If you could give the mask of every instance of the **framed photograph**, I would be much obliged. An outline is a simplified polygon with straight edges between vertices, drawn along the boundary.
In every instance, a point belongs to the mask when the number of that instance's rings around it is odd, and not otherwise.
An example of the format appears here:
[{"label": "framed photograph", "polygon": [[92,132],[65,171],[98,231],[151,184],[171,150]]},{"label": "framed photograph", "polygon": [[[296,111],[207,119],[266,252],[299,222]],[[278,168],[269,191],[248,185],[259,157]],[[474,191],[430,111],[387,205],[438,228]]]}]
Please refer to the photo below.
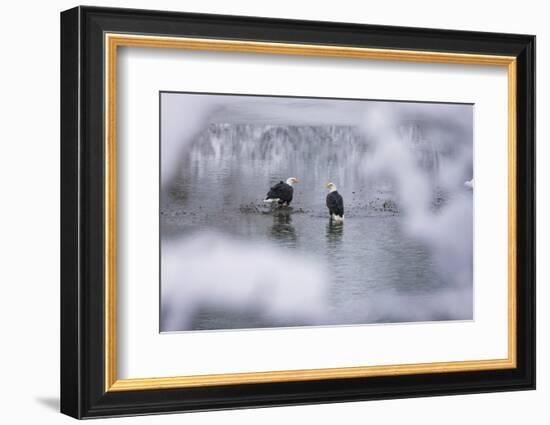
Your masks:
[{"label": "framed photograph", "polygon": [[535,389],[535,36],[90,7],[78,7],[61,13],[61,250],[61,412],[80,418]]}]

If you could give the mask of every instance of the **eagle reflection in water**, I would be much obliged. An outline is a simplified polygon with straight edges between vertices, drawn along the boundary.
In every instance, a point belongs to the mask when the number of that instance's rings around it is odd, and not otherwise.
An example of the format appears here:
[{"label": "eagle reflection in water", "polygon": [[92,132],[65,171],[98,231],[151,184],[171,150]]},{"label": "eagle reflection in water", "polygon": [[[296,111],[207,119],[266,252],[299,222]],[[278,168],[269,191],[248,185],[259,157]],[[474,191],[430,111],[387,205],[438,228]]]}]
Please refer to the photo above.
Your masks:
[{"label": "eagle reflection in water", "polygon": [[280,210],[273,214],[273,224],[271,228],[271,233],[272,237],[281,241],[287,241],[285,242],[295,243],[297,239],[296,231],[294,226],[292,224],[292,217],[290,211],[284,211]]},{"label": "eagle reflection in water", "polygon": [[335,222],[330,219],[326,226],[326,238],[329,245],[335,246],[339,245],[342,241],[344,229],[343,223],[339,222]]}]

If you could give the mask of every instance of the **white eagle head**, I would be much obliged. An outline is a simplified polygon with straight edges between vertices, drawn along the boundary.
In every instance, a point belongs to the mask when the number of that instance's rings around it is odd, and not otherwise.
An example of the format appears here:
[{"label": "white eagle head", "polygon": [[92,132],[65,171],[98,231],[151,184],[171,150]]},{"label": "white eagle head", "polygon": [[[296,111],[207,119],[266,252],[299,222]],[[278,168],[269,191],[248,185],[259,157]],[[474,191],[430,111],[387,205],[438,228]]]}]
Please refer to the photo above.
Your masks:
[{"label": "white eagle head", "polygon": [[287,179],[286,182],[288,185],[292,186],[300,182],[299,181],[296,177],[291,177]]},{"label": "white eagle head", "polygon": [[335,191],[336,189],[337,191],[336,185],[334,183],[330,182],[326,184],[325,187],[327,189],[331,192]]}]

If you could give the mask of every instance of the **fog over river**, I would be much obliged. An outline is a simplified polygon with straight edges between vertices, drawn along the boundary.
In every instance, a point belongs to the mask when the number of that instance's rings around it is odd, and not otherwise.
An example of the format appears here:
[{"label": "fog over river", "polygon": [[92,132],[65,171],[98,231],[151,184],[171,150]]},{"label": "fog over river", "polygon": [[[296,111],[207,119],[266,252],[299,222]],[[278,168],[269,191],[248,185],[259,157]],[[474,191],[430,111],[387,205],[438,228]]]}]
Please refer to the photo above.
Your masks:
[{"label": "fog over river", "polygon": [[[472,319],[473,297],[473,191],[465,183],[473,177],[473,105],[167,93],[161,94],[161,331],[209,330],[293,326],[316,326]],[[289,208],[272,208],[262,202],[271,185],[295,176],[301,182],[294,187],[294,198]],[[328,181],[335,183],[345,201],[345,223],[331,224],[325,202]]]}]

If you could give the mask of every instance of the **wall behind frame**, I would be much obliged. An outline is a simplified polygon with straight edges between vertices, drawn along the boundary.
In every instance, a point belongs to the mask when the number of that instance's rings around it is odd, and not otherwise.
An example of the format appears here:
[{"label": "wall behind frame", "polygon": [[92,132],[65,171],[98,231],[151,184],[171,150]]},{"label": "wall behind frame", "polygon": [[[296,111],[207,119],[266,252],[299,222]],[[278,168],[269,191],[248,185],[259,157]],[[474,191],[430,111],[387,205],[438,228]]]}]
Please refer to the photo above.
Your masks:
[{"label": "wall behind frame", "polygon": [[[11,347],[0,354],[0,372],[4,382],[0,390],[3,401],[2,421],[15,424],[35,420],[41,423],[74,423],[72,419],[58,414],[59,370],[59,101],[59,11],[75,6],[78,2],[56,0],[48,2],[11,2],[4,6],[0,28],[3,42],[0,85],[2,122],[0,129],[0,178],[3,202],[0,211],[0,250],[3,260],[0,269],[0,322],[3,347]],[[97,6],[129,7],[257,16],[486,31],[528,33],[537,35],[538,89],[537,109],[539,121],[537,140],[550,140],[550,124],[539,118],[550,115],[550,82],[545,76],[550,74],[550,30],[546,23],[543,1],[526,0],[521,2],[495,1],[482,2],[469,0],[450,3],[427,1],[359,2],[352,0],[333,2],[282,0],[267,2],[248,0],[188,0],[184,2],[166,0],[102,1],[89,2]],[[550,349],[549,331],[550,315],[542,306],[550,305],[550,290],[543,283],[550,281],[550,264],[541,260],[538,265],[538,391],[461,396],[223,412],[116,419],[109,423],[208,424],[298,423],[308,421],[331,423],[342,421],[353,423],[424,424],[463,424],[472,422],[510,424],[521,422],[542,423],[549,415],[543,404],[550,396]],[[550,256],[550,223],[539,219],[537,241],[540,260]],[[538,217],[550,217],[550,191],[538,190]],[[539,142],[537,154],[539,165],[550,160],[550,145]],[[550,166],[538,168],[538,188],[550,183]]]}]

